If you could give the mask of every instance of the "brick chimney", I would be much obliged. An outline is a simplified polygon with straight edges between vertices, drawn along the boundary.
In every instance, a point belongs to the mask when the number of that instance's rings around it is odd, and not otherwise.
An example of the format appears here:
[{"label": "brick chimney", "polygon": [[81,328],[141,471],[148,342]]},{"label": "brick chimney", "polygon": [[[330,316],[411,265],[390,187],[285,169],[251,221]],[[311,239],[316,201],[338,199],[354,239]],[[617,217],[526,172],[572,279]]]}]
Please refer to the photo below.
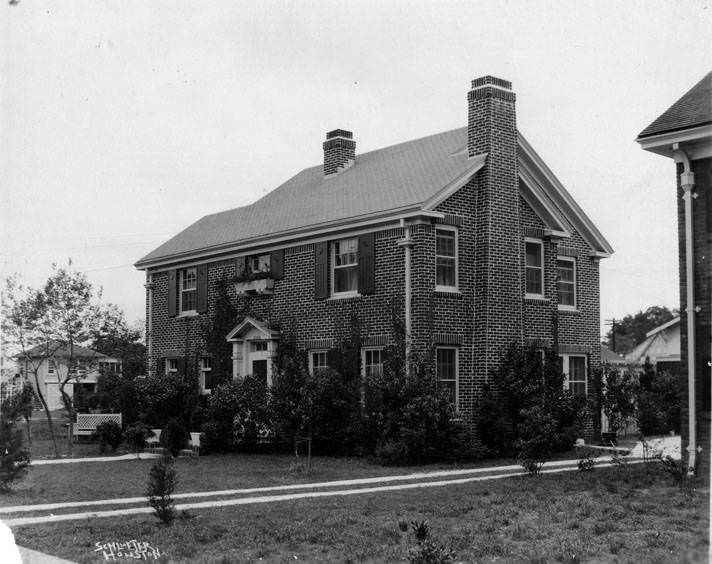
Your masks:
[{"label": "brick chimney", "polygon": [[481,225],[475,236],[475,263],[482,265],[482,274],[477,278],[475,292],[477,297],[475,314],[477,334],[485,336],[476,353],[485,375],[496,365],[501,354],[498,348],[500,342],[523,342],[522,306],[523,296],[522,267],[523,255],[519,203],[518,145],[515,110],[515,96],[509,81],[490,76],[473,79],[471,89],[468,93],[468,124],[467,145],[469,157],[487,154],[484,166],[474,177],[474,192],[477,196],[477,215]]},{"label": "brick chimney", "polygon": [[323,170],[325,176],[333,175],[350,166],[355,162],[355,143],[352,132],[340,129],[337,129],[326,133],[326,140],[323,144],[324,156],[324,161]]}]

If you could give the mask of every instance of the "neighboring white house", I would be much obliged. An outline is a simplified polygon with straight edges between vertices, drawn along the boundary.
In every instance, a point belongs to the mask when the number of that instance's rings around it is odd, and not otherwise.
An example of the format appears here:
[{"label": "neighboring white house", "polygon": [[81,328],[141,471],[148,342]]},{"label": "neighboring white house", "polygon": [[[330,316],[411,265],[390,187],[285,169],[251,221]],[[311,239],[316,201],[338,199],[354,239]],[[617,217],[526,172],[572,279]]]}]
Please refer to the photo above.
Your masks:
[{"label": "neighboring white house", "polygon": [[70,353],[66,347],[49,345],[37,346],[17,358],[27,381],[37,390],[34,374],[36,369],[40,389],[51,412],[64,407],[59,388],[62,381],[70,374],[72,378],[64,389],[72,398],[81,386],[87,394],[96,391],[97,379],[102,372],[121,374],[121,361],[85,347],[74,345],[74,366],[69,366]]},{"label": "neighboring white house", "polygon": [[681,336],[680,317],[678,316],[648,332],[645,339],[624,357],[627,363],[634,365],[642,365],[647,357],[652,364],[660,368],[674,369],[679,368],[681,354]]}]

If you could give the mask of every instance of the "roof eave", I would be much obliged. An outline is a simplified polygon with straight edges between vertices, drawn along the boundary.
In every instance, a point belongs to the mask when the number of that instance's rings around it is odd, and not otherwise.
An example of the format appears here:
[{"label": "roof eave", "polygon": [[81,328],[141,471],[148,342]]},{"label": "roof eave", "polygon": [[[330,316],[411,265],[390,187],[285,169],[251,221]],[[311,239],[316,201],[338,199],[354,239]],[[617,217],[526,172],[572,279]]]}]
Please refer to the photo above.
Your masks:
[{"label": "roof eave", "polygon": [[692,127],[642,136],[638,136],[635,141],[639,143],[642,149],[670,158],[674,158],[672,144],[677,143],[684,146],[689,158],[694,159],[708,158],[712,156],[712,123],[708,123]]}]

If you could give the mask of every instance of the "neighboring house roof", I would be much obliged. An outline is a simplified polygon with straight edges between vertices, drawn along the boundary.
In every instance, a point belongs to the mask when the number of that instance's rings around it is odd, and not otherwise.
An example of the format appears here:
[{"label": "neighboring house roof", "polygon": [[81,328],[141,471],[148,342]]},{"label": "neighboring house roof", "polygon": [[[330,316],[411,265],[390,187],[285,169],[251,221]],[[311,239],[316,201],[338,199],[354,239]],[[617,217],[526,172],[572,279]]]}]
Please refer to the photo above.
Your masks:
[{"label": "neighboring house roof", "polygon": [[638,345],[630,352],[626,356],[626,360],[631,363],[642,364],[648,357],[652,363],[667,362],[680,362],[680,316],[674,318],[670,321],[655,328],[646,334],[646,339]]},{"label": "neighboring house roof", "polygon": [[688,91],[669,108],[641,132],[638,137],[639,139],[663,133],[696,127],[712,123],[712,70],[707,75]]},{"label": "neighboring house roof", "polygon": [[[24,354],[18,355],[21,357],[34,358],[46,356],[52,356],[56,358],[69,358],[70,354],[69,347],[52,342],[36,346],[30,349]],[[87,358],[100,359],[109,358],[107,355],[79,345],[74,345],[73,350],[75,358]]]},{"label": "neighboring house roof", "polygon": [[604,364],[617,365],[622,364],[626,364],[626,361],[624,357],[613,351],[606,346],[606,345],[601,344],[601,362]]},{"label": "neighboring house roof", "polygon": [[[243,207],[205,216],[136,262],[138,268],[174,263],[209,254],[234,251],[271,242],[297,239],[320,229],[328,230],[360,223],[392,220],[397,216],[430,212],[443,200],[465,184],[484,165],[487,154],[467,158],[467,127],[453,130],[357,155],[354,165],[335,175],[325,177],[322,165],[307,168],[253,204]],[[522,180],[529,190],[524,194],[527,200],[554,232],[568,236],[567,221],[578,229],[597,254],[608,257],[613,249],[519,133],[520,160],[523,168]]]}]

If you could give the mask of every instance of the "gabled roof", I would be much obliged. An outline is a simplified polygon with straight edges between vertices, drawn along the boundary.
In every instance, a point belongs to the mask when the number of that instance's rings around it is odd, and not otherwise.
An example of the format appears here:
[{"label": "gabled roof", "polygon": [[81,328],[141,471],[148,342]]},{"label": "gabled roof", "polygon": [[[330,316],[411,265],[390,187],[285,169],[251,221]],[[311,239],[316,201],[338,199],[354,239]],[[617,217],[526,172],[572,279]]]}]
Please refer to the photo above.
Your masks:
[{"label": "gabled roof", "polygon": [[712,70],[639,134],[638,139],[669,132],[692,128],[712,123]]},{"label": "gabled roof", "polygon": [[234,341],[239,340],[248,332],[252,329],[256,329],[262,334],[265,339],[279,339],[281,335],[280,332],[269,328],[265,323],[248,316],[229,333],[226,338],[227,341]]},{"label": "gabled roof", "polygon": [[[69,346],[52,341],[45,344],[41,344],[31,348],[24,354],[17,355],[20,357],[34,358],[43,357],[66,358],[70,357]],[[74,358],[90,358],[97,359],[108,358],[107,355],[79,345],[73,345]]]},{"label": "gabled roof", "polygon": [[652,363],[663,362],[676,362],[680,360],[680,317],[678,316],[648,332],[645,339],[640,343],[630,352],[625,356],[628,362],[641,364],[649,357]]},{"label": "gabled roof", "polygon": [[618,365],[622,365],[626,364],[625,358],[617,353],[608,348],[607,346],[602,344],[601,347],[601,361],[603,364]]},{"label": "gabled roof", "polygon": [[[328,230],[364,222],[390,221],[408,214],[428,214],[443,200],[465,184],[485,164],[486,154],[467,158],[467,126],[358,155],[353,165],[336,175],[324,177],[321,165],[305,169],[273,191],[251,205],[205,216],[138,261],[135,266],[142,268],[187,260],[195,257],[233,251],[278,240],[294,240],[321,229]],[[547,205],[532,205],[552,231],[568,236],[567,221],[580,231],[595,253],[605,257],[613,252],[611,247],[525,140],[519,133],[520,162],[526,161],[526,168],[530,173],[523,181],[532,185],[529,190],[537,201],[551,200]]]}]

